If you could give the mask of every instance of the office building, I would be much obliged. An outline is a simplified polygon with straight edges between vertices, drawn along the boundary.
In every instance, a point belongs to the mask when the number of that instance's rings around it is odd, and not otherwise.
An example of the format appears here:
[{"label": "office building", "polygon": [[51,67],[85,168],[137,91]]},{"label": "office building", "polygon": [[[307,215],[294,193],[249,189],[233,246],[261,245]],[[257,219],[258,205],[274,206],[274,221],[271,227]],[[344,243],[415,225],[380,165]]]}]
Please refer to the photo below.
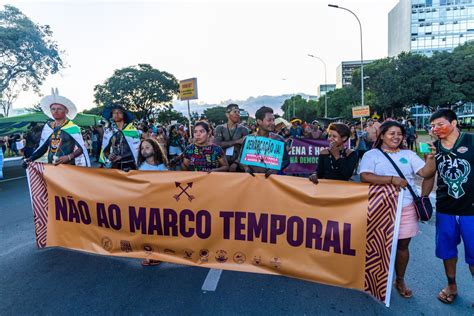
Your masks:
[{"label": "office building", "polygon": [[[344,61],[337,67],[336,74],[336,88],[340,88],[348,86],[351,86],[352,74],[355,69],[360,69],[361,64],[360,60],[358,61]],[[364,66],[374,61],[372,60],[364,60]]]},{"label": "office building", "polygon": [[318,98],[320,98],[326,94],[328,92],[332,91],[336,89],[336,84],[323,84],[318,86],[317,93]]},{"label": "office building", "polygon": [[474,0],[399,0],[398,4],[389,12],[388,19],[388,56],[395,56],[404,51],[417,53],[430,56],[436,51],[451,51],[456,47],[468,41],[474,40]]}]

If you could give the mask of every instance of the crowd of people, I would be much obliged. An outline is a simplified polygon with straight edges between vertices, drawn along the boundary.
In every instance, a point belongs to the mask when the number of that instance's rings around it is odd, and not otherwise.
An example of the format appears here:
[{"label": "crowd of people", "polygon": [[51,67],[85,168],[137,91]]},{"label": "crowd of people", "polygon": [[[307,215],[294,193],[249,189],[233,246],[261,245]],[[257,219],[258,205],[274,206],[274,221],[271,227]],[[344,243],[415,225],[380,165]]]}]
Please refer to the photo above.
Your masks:
[{"label": "crowd of people", "polygon": [[[76,111],[74,103],[56,93],[41,100],[41,108],[52,120],[44,125],[42,131],[35,130],[38,145],[25,159],[25,165],[47,154],[47,163],[90,166],[89,154],[99,163],[101,167],[126,171],[133,170],[161,171],[172,170],[214,172],[245,172],[253,176],[258,172],[268,177],[276,174],[283,175],[290,162],[288,150],[284,150],[280,169],[243,164],[240,158],[247,137],[260,136],[287,144],[288,138],[305,137],[315,139],[327,139],[329,146],[320,151],[317,170],[309,176],[308,185],[318,185],[319,179],[350,181],[358,170],[361,182],[391,185],[404,191],[395,265],[395,288],[402,297],[409,298],[414,294],[405,281],[405,274],[409,261],[409,243],[419,232],[417,213],[415,209],[414,198],[408,191],[408,187],[415,188],[415,177],[423,178],[421,196],[428,196],[433,189],[437,171],[436,230],[436,256],[443,260],[448,284],[438,294],[437,298],[444,303],[451,304],[457,296],[456,273],[457,251],[458,244],[463,240],[465,251],[465,260],[474,278],[474,173],[470,171],[474,160],[474,135],[463,133],[457,128],[457,118],[455,113],[448,109],[442,109],[432,114],[430,121],[435,142],[429,144],[431,151],[422,159],[413,150],[413,144],[417,136],[413,122],[400,122],[396,120],[377,121],[370,118],[363,129],[359,124],[350,125],[340,122],[332,123],[324,130],[317,120],[307,124],[296,118],[290,120],[291,127],[281,118],[276,119],[272,109],[264,106],[256,111],[256,127],[240,125],[240,110],[237,104],[229,104],[226,109],[227,122],[215,127],[204,119],[195,123],[190,134],[184,125],[173,125],[167,128],[152,121],[136,124],[131,113],[119,105],[108,106],[102,114],[107,123],[82,133],[73,122]],[[144,259],[143,265],[157,265],[159,261]]]}]

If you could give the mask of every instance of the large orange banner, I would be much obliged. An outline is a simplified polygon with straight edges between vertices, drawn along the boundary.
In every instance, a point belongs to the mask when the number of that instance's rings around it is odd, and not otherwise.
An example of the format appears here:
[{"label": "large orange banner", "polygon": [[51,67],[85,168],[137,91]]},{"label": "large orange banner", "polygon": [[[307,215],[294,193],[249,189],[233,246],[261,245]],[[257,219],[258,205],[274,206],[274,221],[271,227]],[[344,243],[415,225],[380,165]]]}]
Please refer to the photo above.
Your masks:
[{"label": "large orange banner", "polygon": [[366,184],[323,180],[316,186],[305,178],[273,175],[267,179],[262,175],[230,173],[168,172],[131,171],[127,173],[118,170],[85,168],[62,165],[56,166],[33,162],[27,169],[34,214],[37,246],[41,248],[56,246],[104,255],[155,259],[175,263],[220,269],[283,275],[321,283],[362,290],[389,304],[394,255],[396,247],[398,191],[392,186],[370,186]]}]

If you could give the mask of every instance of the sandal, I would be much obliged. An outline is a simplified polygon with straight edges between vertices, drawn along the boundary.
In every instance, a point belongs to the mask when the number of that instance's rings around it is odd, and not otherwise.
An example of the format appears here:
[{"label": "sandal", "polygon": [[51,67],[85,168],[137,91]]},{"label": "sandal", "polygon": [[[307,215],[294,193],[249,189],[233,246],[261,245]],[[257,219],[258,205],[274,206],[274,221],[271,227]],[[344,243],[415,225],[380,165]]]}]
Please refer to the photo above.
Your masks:
[{"label": "sandal", "polygon": [[457,297],[457,293],[449,293],[447,289],[447,288],[441,290],[437,297],[442,303],[447,304],[452,304],[456,298]]},{"label": "sandal", "polygon": [[151,259],[144,259],[141,264],[143,265],[141,266],[156,266],[160,264],[161,262],[162,261]]},{"label": "sandal", "polygon": [[398,293],[404,298],[411,298],[413,295],[412,290],[408,289],[404,281],[398,282],[400,281],[396,281],[395,283],[395,287]]}]

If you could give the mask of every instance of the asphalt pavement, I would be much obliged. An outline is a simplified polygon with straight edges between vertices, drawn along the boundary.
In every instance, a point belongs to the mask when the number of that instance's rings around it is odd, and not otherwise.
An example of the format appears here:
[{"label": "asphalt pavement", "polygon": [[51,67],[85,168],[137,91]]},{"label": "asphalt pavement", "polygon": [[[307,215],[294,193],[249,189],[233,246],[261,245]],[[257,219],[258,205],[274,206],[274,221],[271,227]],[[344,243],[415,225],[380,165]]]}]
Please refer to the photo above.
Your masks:
[{"label": "asphalt pavement", "polygon": [[204,284],[211,274],[209,269],[164,263],[155,267],[142,267],[138,259],[118,258],[94,255],[58,248],[37,249],[34,240],[34,228],[31,204],[25,177],[14,180],[0,181],[0,239],[2,243],[0,249],[0,315],[89,314],[228,315],[316,315],[320,314],[385,315],[474,315],[471,305],[474,300],[474,285],[467,267],[464,263],[464,253],[461,246],[458,273],[459,296],[452,305],[444,305],[436,299],[437,292],[446,285],[442,262],[434,256],[434,221],[421,225],[421,232],[411,243],[411,256],[406,277],[407,282],[414,292],[414,298],[403,299],[393,290],[390,309],[363,292],[277,276],[227,271],[214,274],[215,291],[203,290]]}]

